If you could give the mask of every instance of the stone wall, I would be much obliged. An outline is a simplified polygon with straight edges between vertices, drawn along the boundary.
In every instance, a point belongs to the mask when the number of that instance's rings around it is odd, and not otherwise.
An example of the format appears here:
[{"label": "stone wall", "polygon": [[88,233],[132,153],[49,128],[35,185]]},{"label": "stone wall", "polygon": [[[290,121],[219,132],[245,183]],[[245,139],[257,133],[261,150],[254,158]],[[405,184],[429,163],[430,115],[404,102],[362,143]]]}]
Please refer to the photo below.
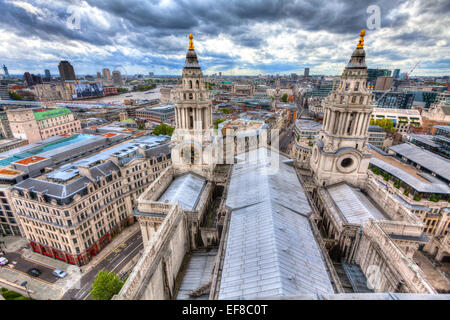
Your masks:
[{"label": "stone wall", "polygon": [[113,299],[116,300],[150,300],[173,299],[174,295],[175,281],[185,255],[190,250],[189,241],[189,234],[186,224],[186,215],[179,209],[177,205],[173,205],[157,232],[152,237],[149,244],[121,290]]}]

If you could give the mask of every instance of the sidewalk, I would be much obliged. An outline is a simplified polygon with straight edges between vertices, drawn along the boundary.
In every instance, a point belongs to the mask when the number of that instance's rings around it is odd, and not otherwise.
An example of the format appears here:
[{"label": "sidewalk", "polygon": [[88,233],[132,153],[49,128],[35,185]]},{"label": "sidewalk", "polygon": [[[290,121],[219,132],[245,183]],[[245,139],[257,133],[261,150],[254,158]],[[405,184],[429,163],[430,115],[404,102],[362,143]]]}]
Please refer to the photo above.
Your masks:
[{"label": "sidewalk", "polygon": [[[81,267],[83,274],[87,273],[108,255],[119,246],[122,242],[126,241],[129,237],[140,230],[139,223],[134,223],[133,225],[127,228],[114,238],[112,240],[108,245],[99,252],[88,264]],[[30,249],[24,249],[22,255],[23,258],[33,262],[39,264],[46,266],[53,269],[59,269],[63,270],[67,272],[75,270],[79,271],[80,267],[72,265],[62,261],[39,254],[34,252]]]},{"label": "sidewalk", "polygon": [[28,284],[28,288],[30,292],[33,299],[42,300],[57,300],[61,298],[64,293],[64,289],[54,284],[49,283],[43,280],[36,279],[29,276],[16,270],[13,270],[7,267],[0,267],[0,287],[4,287],[11,290],[16,291],[23,295],[27,295],[25,288],[20,285],[27,280]]},{"label": "sidewalk", "polygon": [[86,265],[81,267],[83,273],[88,273],[100,262],[131,236],[137,232],[140,232],[140,227],[138,221],[131,226],[127,228],[114,238],[112,240],[108,245]]},{"label": "sidewalk", "polygon": [[6,252],[15,252],[19,250],[29,243],[28,242],[25,238],[17,236],[5,236],[4,238],[3,236],[4,243],[1,247],[2,250]]}]

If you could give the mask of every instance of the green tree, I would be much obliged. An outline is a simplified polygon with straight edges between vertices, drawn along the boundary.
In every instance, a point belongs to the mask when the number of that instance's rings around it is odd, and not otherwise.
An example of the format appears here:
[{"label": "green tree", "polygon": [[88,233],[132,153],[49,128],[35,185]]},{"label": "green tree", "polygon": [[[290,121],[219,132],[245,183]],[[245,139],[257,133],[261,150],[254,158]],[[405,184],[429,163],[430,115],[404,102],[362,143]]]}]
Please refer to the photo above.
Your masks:
[{"label": "green tree", "polygon": [[218,109],[225,114],[229,114],[230,112],[231,111],[227,108],[220,108],[222,109]]},{"label": "green tree", "polygon": [[392,134],[395,133],[394,125],[393,120],[389,119],[375,119],[377,120],[372,119],[371,121],[370,119],[370,125],[376,125],[381,127],[384,131]]},{"label": "green tree", "polygon": [[144,124],[140,123],[139,125],[138,123],[138,129],[141,130],[145,130],[145,128]]},{"label": "green tree", "polygon": [[108,270],[104,270],[97,273],[96,277],[92,286],[91,295],[93,300],[109,300],[120,291],[124,283],[120,279],[118,275],[112,272],[106,271]]},{"label": "green tree", "polygon": [[286,103],[288,98],[288,94],[286,93],[284,94],[283,95],[281,98],[282,101]]},{"label": "green tree", "polygon": [[15,92],[11,91],[9,91],[9,95],[10,99],[15,100],[23,100],[21,96]]},{"label": "green tree", "polygon": [[174,132],[174,128],[164,123],[161,123],[153,129],[153,134],[156,135],[165,135],[172,136],[173,132]]},{"label": "green tree", "polygon": [[217,119],[215,123],[215,129],[218,129],[219,124],[225,121],[226,120],[219,118],[221,119]]}]

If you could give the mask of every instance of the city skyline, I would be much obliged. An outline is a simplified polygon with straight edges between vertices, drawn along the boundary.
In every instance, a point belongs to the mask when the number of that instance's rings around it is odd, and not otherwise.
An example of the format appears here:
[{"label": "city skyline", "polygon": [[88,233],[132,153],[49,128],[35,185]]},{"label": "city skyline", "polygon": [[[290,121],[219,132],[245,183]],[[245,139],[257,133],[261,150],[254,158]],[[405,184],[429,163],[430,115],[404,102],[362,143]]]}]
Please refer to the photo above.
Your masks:
[{"label": "city skyline", "polygon": [[[332,1],[322,4],[303,1],[274,2],[270,1],[238,2],[215,2],[213,7],[205,1],[183,2],[163,1],[155,4],[141,1],[133,3],[118,0],[110,1],[57,1],[49,3],[41,1],[18,1],[0,0],[5,12],[0,25],[4,45],[0,49],[1,63],[8,66],[10,74],[41,73],[48,68],[52,74],[57,74],[57,63],[61,60],[67,60],[74,64],[76,75],[95,74],[103,68],[126,70],[126,74],[147,73],[178,75],[184,60],[183,44],[190,32],[194,33],[202,66],[207,74],[222,72],[223,75],[242,75],[303,73],[304,67],[309,67],[312,74],[338,75],[347,61],[341,55],[349,55],[354,33],[361,29],[367,29],[366,46],[373,58],[368,68],[398,69],[407,73],[417,62],[422,61],[415,72],[416,76],[442,76],[450,74],[450,60],[445,58],[449,50],[449,31],[441,26],[449,21],[448,14],[450,7],[445,1],[404,1],[394,2],[384,1],[368,2]],[[375,5],[380,9],[379,21],[372,19],[374,14],[368,8]]]}]

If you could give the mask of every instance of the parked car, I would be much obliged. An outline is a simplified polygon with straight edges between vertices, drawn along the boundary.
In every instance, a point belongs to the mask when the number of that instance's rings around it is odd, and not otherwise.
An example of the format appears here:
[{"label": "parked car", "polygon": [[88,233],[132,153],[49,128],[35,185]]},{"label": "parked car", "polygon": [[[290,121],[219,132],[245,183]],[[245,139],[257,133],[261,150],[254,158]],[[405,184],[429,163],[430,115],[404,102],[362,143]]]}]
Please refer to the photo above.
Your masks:
[{"label": "parked car", "polygon": [[8,264],[8,260],[4,257],[0,257],[0,266],[4,266]]},{"label": "parked car", "polygon": [[31,276],[35,277],[39,277],[41,274],[40,270],[36,268],[33,268],[27,271],[27,273]]},{"label": "parked car", "polygon": [[67,273],[65,271],[58,269],[57,269],[52,272],[54,276],[61,278],[63,278],[67,276]]}]

